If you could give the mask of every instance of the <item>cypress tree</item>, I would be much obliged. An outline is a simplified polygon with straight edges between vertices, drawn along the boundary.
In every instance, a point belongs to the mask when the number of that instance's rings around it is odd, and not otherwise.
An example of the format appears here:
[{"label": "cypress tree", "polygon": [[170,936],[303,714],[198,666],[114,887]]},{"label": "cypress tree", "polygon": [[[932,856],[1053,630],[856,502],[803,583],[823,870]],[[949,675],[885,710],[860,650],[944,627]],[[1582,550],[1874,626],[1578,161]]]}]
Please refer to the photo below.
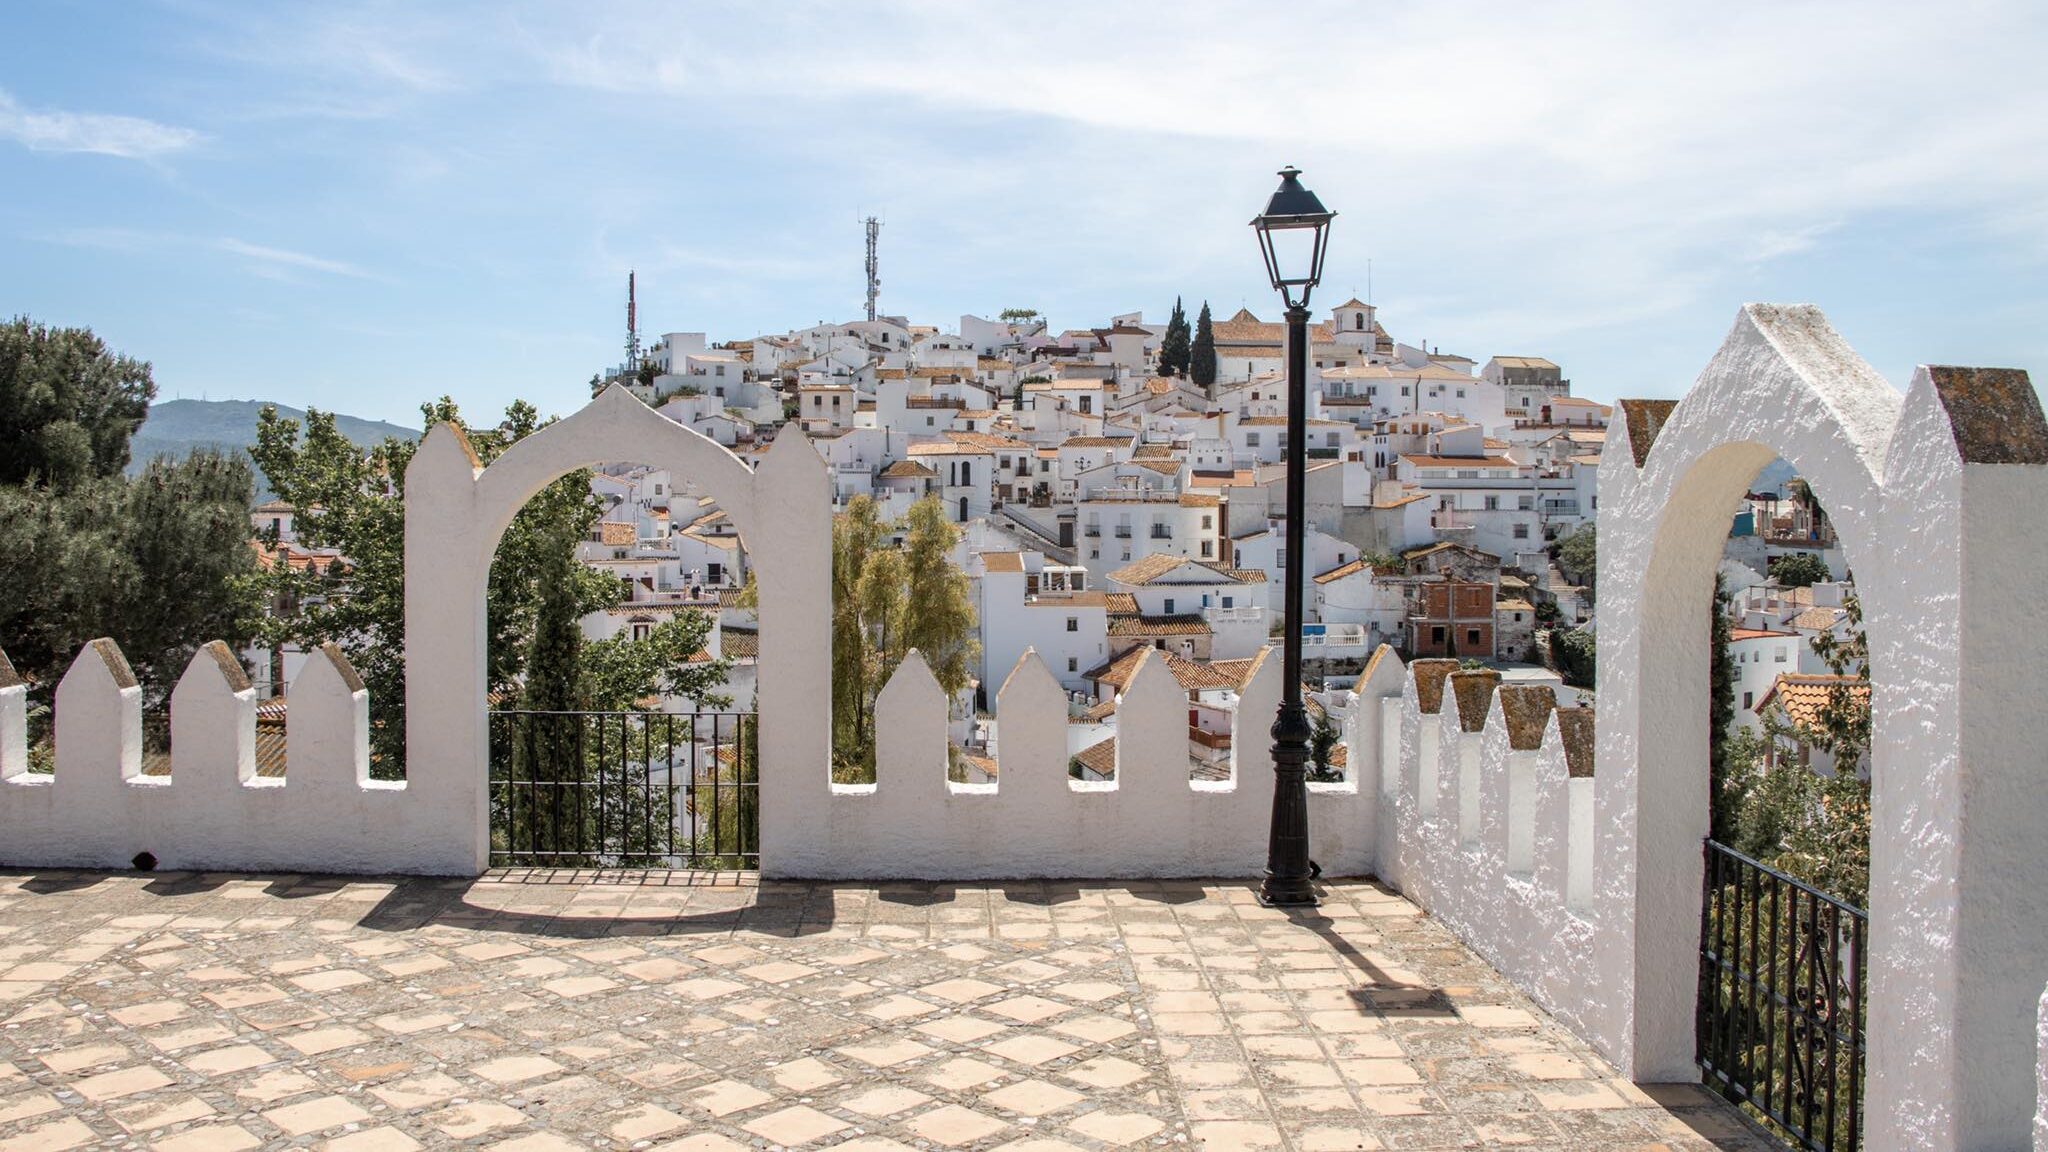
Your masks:
[{"label": "cypress tree", "polygon": [[1159,357],[1159,373],[1164,376],[1185,376],[1191,363],[1190,334],[1181,299],[1177,297],[1162,342]]},{"label": "cypress tree", "polygon": [[1218,369],[1212,321],[1209,307],[1206,300],[1200,311],[1190,353],[1189,378],[1196,385],[1205,389],[1212,388],[1215,383]]},{"label": "cypress tree", "polygon": [[1735,671],[1730,649],[1731,625],[1728,609],[1732,595],[1723,576],[1717,573],[1712,603],[1710,627],[1710,674],[1709,743],[1711,812],[1709,829],[1714,839],[1731,843],[1742,797],[1733,791],[1729,777],[1729,730],[1735,715]]}]

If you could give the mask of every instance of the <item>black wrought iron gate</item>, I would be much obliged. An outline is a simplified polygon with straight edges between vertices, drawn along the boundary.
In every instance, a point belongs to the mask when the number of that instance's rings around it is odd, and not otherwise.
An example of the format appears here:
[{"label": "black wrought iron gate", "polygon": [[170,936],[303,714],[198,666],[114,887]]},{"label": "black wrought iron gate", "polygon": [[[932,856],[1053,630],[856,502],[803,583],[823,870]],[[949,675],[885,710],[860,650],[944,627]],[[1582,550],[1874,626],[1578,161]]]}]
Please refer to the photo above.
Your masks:
[{"label": "black wrought iron gate", "polygon": [[1710,839],[1705,844],[1696,1056],[1706,1085],[1745,1107],[1783,1136],[1805,1148],[1832,1152],[1860,1147],[1865,1043],[1866,913]]},{"label": "black wrought iron gate", "polygon": [[507,710],[489,712],[492,864],[571,868],[672,869],[751,869],[759,866],[758,781],[755,714],[736,712],[546,712]]}]

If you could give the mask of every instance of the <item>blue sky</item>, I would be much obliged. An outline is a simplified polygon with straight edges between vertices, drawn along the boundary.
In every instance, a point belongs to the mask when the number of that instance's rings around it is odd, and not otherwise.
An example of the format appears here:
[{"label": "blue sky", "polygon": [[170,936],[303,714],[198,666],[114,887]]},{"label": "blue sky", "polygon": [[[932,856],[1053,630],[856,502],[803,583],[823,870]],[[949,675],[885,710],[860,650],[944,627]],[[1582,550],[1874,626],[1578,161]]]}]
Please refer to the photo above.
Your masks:
[{"label": "blue sky", "polygon": [[591,372],[619,358],[626,269],[638,268],[643,331],[702,330],[721,340],[857,315],[862,299],[860,214],[882,215],[883,310],[950,327],[961,313],[1033,305],[1065,328],[1133,309],[1162,319],[1174,297],[1276,313],[1246,224],[1287,162],[1338,212],[1323,302],[1372,289],[1392,334],[1474,356],[1539,353],[1559,361],[1585,396],[1678,395],[1705,362],[1743,300],[1814,301],[1878,369],[1899,383],[1922,361],[2048,368],[2048,4],[2029,3],[1357,4],[1062,4],[410,4],[226,5],[193,0],[118,6],[14,0],[0,57],[0,311],[95,328],[122,350],[152,360],[163,397],[264,398],[413,423],[419,399],[447,392],[474,411],[524,396],[555,412],[580,404]]}]

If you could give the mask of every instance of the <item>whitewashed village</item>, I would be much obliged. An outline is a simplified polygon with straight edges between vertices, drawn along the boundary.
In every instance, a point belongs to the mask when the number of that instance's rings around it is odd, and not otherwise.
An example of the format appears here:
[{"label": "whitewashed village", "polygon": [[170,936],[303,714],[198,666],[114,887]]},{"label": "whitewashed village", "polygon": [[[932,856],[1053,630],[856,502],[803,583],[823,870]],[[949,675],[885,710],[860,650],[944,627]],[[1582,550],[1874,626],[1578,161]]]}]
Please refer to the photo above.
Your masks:
[{"label": "whitewashed village", "polygon": [[[976,628],[972,679],[956,699],[954,733],[970,780],[993,772],[991,698],[1027,648],[1036,651],[1073,701],[1069,741],[1077,775],[1106,776],[1114,759],[1115,703],[1142,648],[1158,650],[1188,695],[1190,771],[1226,775],[1236,702],[1255,655],[1279,632],[1284,551],[1285,326],[1241,310],[1224,320],[1178,318],[1187,362],[1161,361],[1171,326],[1134,312],[1054,333],[1045,319],[960,317],[950,330],[887,316],[712,343],[703,332],[629,333],[629,360],[592,377],[594,390],[620,385],[670,419],[749,459],[765,450],[783,424],[800,427],[830,468],[835,512],[862,498],[893,523],[916,501],[935,498],[959,534],[950,559],[969,577]],[[1446,657],[1499,670],[1506,683],[1548,686],[1570,703],[1592,685],[1551,654],[1551,637],[1596,627],[1592,571],[1562,568],[1559,543],[1597,522],[1597,473],[1613,406],[1575,397],[1561,367],[1537,355],[1464,356],[1396,341],[1373,305],[1349,298],[1311,328],[1305,654],[1318,706],[1348,716],[1353,682],[1383,644],[1407,658]],[[757,620],[743,598],[750,567],[735,524],[685,476],[615,463],[591,482],[608,510],[578,551],[584,563],[621,583],[620,602],[581,621],[586,638],[641,637],[678,612],[714,619],[705,655],[730,659],[729,691],[750,701]],[[1726,566],[1742,703],[1734,724],[1755,729],[1760,710],[1831,675],[1806,640],[1842,627],[1848,572],[1838,543],[1782,466],[1733,513]],[[289,564],[347,558],[292,548],[291,506],[272,501],[251,514],[258,529],[283,525],[277,556]],[[1789,554],[1818,558],[1826,575],[1786,589],[1771,574],[1772,562]],[[671,697],[663,708],[690,712],[698,702]],[[269,650],[251,650],[251,665],[269,668]]]}]

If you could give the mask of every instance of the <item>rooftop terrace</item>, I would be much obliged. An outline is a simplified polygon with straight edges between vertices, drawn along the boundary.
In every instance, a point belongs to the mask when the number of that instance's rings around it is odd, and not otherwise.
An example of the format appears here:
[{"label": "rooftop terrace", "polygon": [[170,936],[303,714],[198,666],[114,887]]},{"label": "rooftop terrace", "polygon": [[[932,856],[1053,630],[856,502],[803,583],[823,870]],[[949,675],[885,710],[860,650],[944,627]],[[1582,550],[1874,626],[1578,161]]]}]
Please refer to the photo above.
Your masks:
[{"label": "rooftop terrace", "polygon": [[725,874],[492,873],[473,881],[43,871],[0,875],[0,1149],[73,1147],[406,1149],[454,1144],[517,1149],[1004,1148],[1019,1152],[1173,1145],[1225,1149],[1516,1147],[1589,1149],[1759,1149],[1772,1147],[1696,1087],[1636,1088],[1407,901],[1369,882],[1332,884],[1320,910],[1291,915],[1259,908],[1245,882],[812,885]]}]

